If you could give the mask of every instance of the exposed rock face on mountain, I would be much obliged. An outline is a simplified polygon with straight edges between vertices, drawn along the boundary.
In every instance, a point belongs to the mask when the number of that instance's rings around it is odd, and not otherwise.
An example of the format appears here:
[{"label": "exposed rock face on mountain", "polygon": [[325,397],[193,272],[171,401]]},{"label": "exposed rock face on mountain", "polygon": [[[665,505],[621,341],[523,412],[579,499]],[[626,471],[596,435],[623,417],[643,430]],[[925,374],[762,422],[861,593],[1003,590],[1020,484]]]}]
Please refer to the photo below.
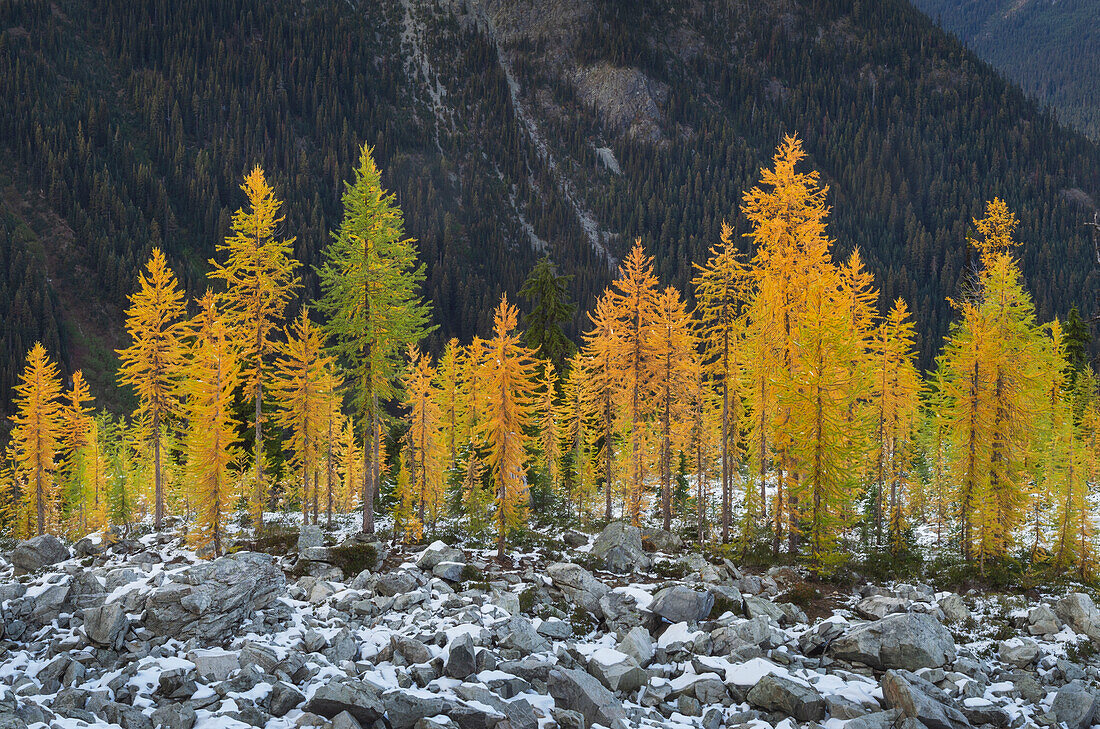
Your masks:
[{"label": "exposed rock face on mountain", "polygon": [[[917,585],[871,586],[821,597],[831,614],[815,621],[776,594],[799,586],[805,575],[788,566],[752,575],[729,563],[711,564],[683,580],[631,582],[618,573],[587,570],[570,561],[548,563],[537,551],[503,567],[482,551],[436,543],[419,551],[399,551],[373,572],[326,580],[307,574],[287,584],[283,572],[308,559],[317,535],[307,533],[300,550],[281,558],[244,552],[197,564],[164,537],[106,545],[94,555],[61,561],[18,577],[10,557],[0,561],[0,729],[108,724],[128,729],[191,729],[195,726],[330,727],[345,729],[583,729],[590,727],[816,727],[839,719],[847,729],[953,729],[1063,725],[1085,729],[1100,715],[1097,661],[1072,662],[1066,654],[1089,655],[1096,609],[1084,594],[1052,595],[1032,604],[1013,597],[960,596]],[[440,564],[469,564],[485,581],[457,582],[434,574]],[[952,634],[941,622],[965,611],[977,618]],[[592,561],[587,537],[576,551],[554,557]]]}]

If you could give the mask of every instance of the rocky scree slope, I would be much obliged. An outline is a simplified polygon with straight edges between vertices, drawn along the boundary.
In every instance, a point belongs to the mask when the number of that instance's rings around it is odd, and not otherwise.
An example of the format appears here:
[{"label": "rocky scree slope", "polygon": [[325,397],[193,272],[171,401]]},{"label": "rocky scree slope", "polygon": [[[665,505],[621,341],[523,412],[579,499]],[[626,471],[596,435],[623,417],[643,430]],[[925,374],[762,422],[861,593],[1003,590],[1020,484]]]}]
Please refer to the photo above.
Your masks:
[{"label": "rocky scree slope", "polygon": [[[1086,594],[1072,593],[1030,602],[1003,596],[937,592],[925,585],[866,585],[850,595],[835,595],[835,608],[814,621],[783,597],[807,592],[802,574],[789,567],[754,575],[725,560],[718,565],[690,552],[671,534],[613,523],[597,537],[567,531],[564,562],[538,551],[513,555],[511,566],[503,567],[483,552],[434,543],[419,551],[392,551],[374,542],[370,568],[346,577],[316,526],[302,529],[296,554],[278,558],[248,551],[200,562],[171,535],[112,541],[90,536],[69,547],[49,535],[23,542],[0,560],[0,728],[119,726],[125,729],[216,727],[422,729],[586,729],[590,727],[823,727],[853,729],[1060,726],[1083,729],[1097,720],[1099,672],[1090,647],[1100,639],[1100,612]],[[655,581],[653,572],[684,576]]]}]

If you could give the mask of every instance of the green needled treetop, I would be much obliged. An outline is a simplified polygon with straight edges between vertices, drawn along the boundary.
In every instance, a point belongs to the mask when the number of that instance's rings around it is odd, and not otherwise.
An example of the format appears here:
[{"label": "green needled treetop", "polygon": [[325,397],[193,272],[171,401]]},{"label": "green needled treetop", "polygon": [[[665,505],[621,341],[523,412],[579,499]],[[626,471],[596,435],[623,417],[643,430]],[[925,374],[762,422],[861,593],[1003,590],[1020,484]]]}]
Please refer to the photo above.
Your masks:
[{"label": "green needled treetop", "polygon": [[535,265],[518,293],[521,298],[533,304],[533,308],[523,319],[524,332],[523,337],[525,345],[536,351],[538,356],[551,361],[558,372],[563,372],[567,360],[576,350],[576,346],[564,333],[562,325],[572,321],[576,310],[576,304],[570,300],[569,289],[572,276],[558,274],[555,265],[547,255]]},{"label": "green needled treetop", "polygon": [[372,156],[372,149],[363,145],[353,183],[347,183],[343,196],[344,218],[325,252],[325,261],[318,270],[323,294],[318,308],[329,317],[325,327],[334,352],[346,365],[351,377],[357,417],[365,443],[363,477],[363,531],[374,532],[373,503],[378,484],[382,411],[378,403],[396,396],[403,351],[435,328],[429,326],[430,306],[420,294],[426,268],[418,261],[415,241],[405,236],[403,214],[392,195],[382,187],[381,173]]}]

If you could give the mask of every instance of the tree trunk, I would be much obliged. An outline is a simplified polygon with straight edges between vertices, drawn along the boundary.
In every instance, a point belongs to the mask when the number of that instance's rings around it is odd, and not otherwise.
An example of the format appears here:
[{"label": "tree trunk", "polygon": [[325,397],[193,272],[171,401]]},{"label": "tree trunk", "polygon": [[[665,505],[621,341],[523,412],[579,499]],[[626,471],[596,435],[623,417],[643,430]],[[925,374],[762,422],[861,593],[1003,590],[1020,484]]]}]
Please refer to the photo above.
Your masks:
[{"label": "tree trunk", "polygon": [[255,481],[253,490],[254,512],[254,529],[257,534],[262,530],[264,523],[265,492],[263,478],[262,400],[262,386],[259,373],[262,369],[262,363],[258,363],[257,379],[254,393],[255,407]]},{"label": "tree trunk", "polygon": [[155,498],[154,529],[159,532],[162,528],[164,513],[164,493],[162,480],[161,459],[161,447],[160,416],[159,409],[153,413],[153,435],[154,464]]}]

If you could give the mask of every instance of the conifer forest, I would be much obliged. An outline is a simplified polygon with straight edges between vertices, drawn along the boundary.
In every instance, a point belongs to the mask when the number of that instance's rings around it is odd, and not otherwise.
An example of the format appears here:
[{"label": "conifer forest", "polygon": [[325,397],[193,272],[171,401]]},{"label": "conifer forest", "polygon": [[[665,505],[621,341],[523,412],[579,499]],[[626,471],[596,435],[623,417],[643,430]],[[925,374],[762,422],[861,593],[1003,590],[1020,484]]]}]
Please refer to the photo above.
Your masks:
[{"label": "conifer forest", "polygon": [[1100,479],[1100,394],[1088,354],[1089,331],[1075,308],[1065,320],[1040,321],[1019,264],[1022,246],[1016,214],[997,197],[969,225],[973,265],[962,289],[948,301],[955,315],[931,371],[918,368],[912,307],[900,298],[879,309],[877,285],[857,249],[841,258],[831,235],[829,190],[809,166],[799,137],[786,136],[741,201],[747,247],[726,224],[684,290],[662,281],[640,240],[618,264],[618,273],[586,313],[579,342],[563,331],[575,312],[567,280],[548,257],[534,265],[517,298],[500,297],[488,329],[466,341],[450,338],[436,353],[425,347],[433,304],[423,296],[424,266],[369,146],[364,146],[342,194],[343,216],[317,268],[321,297],[297,303],[302,272],[280,201],[259,166],[243,177],[240,208],[209,266],[205,291],[189,298],[158,248],[139,272],[124,322],[130,343],[120,350],[119,384],[133,389],[138,407],[119,416],[95,408],[95,397],[80,371],[63,373],[42,343],[30,347],[16,388],[12,435],[5,456],[1,524],[11,535],[82,534],[150,519],[154,530],[181,518],[199,554],[222,555],[242,533],[261,538],[270,512],[300,512],[302,523],[329,525],[341,515],[359,514],[367,534],[384,528],[394,541],[414,544],[454,528],[495,541],[499,557],[534,524],[650,523],[735,554],[784,556],[825,575],[869,554],[905,561],[920,533],[981,571],[1015,562],[1092,578],[1097,556],[1095,489]]}]

